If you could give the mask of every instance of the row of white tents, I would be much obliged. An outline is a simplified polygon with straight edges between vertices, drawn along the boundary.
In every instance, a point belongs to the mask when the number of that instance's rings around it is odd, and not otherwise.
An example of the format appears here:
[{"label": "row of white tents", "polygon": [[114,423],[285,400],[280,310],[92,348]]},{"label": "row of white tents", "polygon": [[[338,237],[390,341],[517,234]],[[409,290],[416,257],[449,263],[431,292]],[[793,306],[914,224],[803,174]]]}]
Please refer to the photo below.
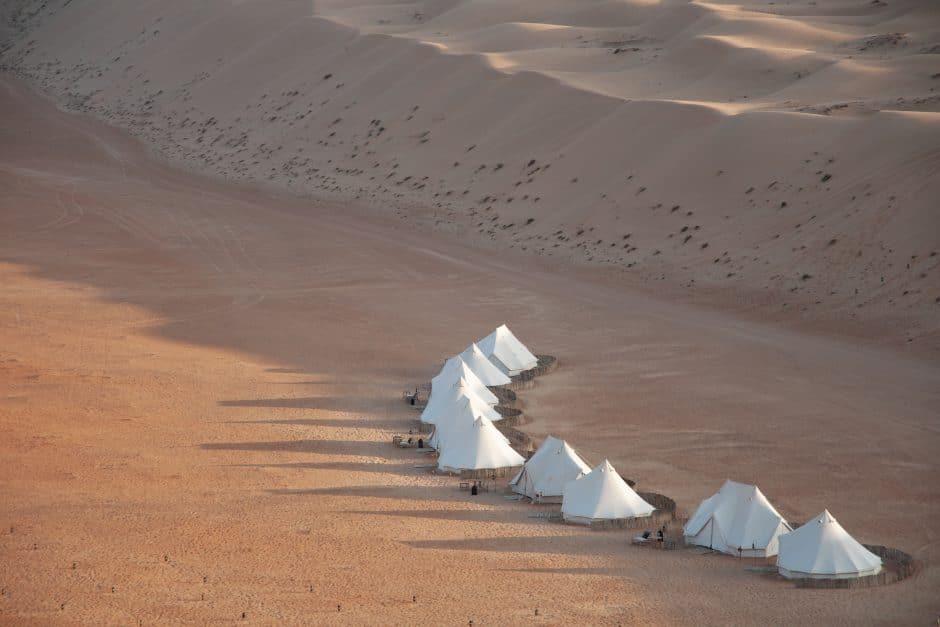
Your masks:
[{"label": "row of white tents", "polygon": [[717,493],[704,500],[689,519],[683,530],[686,543],[710,548],[724,553],[741,556],[766,557],[777,555],[777,570],[787,578],[855,578],[877,574],[882,568],[882,560],[852,537],[827,510],[794,531],[757,487],[728,480]]},{"label": "row of white tents", "polygon": [[542,503],[561,503],[564,520],[587,525],[599,521],[649,517],[655,508],[640,497],[623,479],[606,459],[592,470],[566,441],[549,436],[510,482],[510,488],[515,492]]},{"label": "row of white tents", "polygon": [[502,325],[485,338],[473,343],[462,352],[447,360],[439,374],[432,379],[430,396],[420,420],[435,427],[428,443],[439,452],[438,469],[447,472],[476,471],[480,470],[495,471],[526,465],[511,481],[514,490],[541,502],[561,502],[564,516],[567,520],[587,524],[596,521],[650,516],[655,508],[637,495],[606,460],[592,470],[565,442],[550,437],[528,462],[512,448],[507,438],[493,425],[503,419],[496,408],[499,398],[488,388],[510,384],[511,377],[536,367],[539,360],[506,326]]},{"label": "row of white tents", "polygon": [[493,424],[503,419],[495,408],[499,398],[488,388],[510,384],[512,376],[536,367],[539,361],[512,333],[506,326],[502,325],[484,338],[471,344],[462,352],[446,360],[442,369],[431,381],[431,394],[420,418],[423,423],[433,425],[433,431],[428,444],[439,452],[438,468],[445,472],[480,471],[496,471],[520,466],[526,460],[514,450],[507,439]]},{"label": "row of white tents", "polygon": [[[508,385],[511,377],[536,367],[538,360],[504,324],[445,363],[440,373],[432,379],[430,398],[420,417],[422,422],[435,426],[429,444],[439,452],[438,469],[447,472],[503,470],[523,466],[510,481],[511,490],[541,503],[561,503],[564,520],[587,525],[599,521],[649,517],[656,509],[637,494],[606,459],[592,470],[568,443],[550,436],[527,461],[512,448],[507,438],[493,425],[503,418],[496,409],[498,398],[488,387]],[[882,569],[882,560],[851,537],[827,510],[795,531],[756,486],[728,480],[715,494],[702,502],[682,529],[687,543],[742,557],[777,557],[778,572],[789,578],[850,578],[877,574]]]},{"label": "row of white tents", "polygon": [[[794,531],[757,487],[728,480],[717,493],[703,501],[683,528],[686,543],[710,548],[723,553],[745,557],[777,557],[779,573],[789,578],[854,578],[877,574],[882,568],[882,560],[849,535],[827,510]],[[606,459],[592,471],[568,443],[550,436],[510,482],[511,489],[538,502],[561,502],[565,520],[587,524],[595,521],[649,516],[655,509],[633,491]]]}]

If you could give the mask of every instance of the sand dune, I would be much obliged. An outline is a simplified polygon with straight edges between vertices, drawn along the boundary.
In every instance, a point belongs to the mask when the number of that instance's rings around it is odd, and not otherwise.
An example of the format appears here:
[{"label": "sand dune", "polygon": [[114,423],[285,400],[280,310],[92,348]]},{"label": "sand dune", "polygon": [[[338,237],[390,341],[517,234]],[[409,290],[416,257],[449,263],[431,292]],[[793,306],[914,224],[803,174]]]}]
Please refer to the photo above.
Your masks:
[{"label": "sand dune", "polygon": [[[441,0],[407,3],[206,0],[198,3],[17,0],[0,5],[0,406],[0,620],[34,624],[213,622],[388,624],[561,624],[914,624],[936,618],[938,486],[940,198],[940,14],[936,2],[901,0],[740,3],[627,0]],[[727,478],[757,482],[786,517],[799,522],[828,507],[860,541],[900,547],[926,565],[913,580],[872,590],[808,591],[748,571],[735,559],[629,549],[624,533],[597,533],[529,518],[532,508],[487,492],[473,502],[449,480],[415,467],[426,459],[389,445],[390,434],[414,423],[399,393],[433,375],[436,363],[505,321],[535,350],[559,355],[561,366],[522,399],[531,435],[567,437],[591,463],[607,458],[642,487],[671,495],[686,514]]]},{"label": "sand dune", "polygon": [[[433,237],[351,205],[283,198],[188,175],[151,160],[143,148],[112,128],[58,111],[16,81],[0,80],[0,335],[0,588],[0,622],[43,624],[227,623],[288,624],[640,624],[909,624],[934,620],[938,579],[937,407],[940,376],[936,362],[779,327],[644,296],[616,277],[546,259],[478,249],[444,234]],[[592,463],[606,457],[642,487],[671,495],[686,513],[728,477],[757,482],[785,516],[798,522],[829,506],[859,540],[900,547],[927,564],[913,580],[869,590],[808,591],[750,572],[735,558],[630,548],[625,531],[600,532],[529,518],[533,508],[491,492],[472,499],[451,480],[414,467],[427,459],[390,445],[390,433],[413,426],[417,414],[399,399],[401,390],[432,375],[436,362],[505,319],[533,349],[558,354],[562,365],[522,396],[531,434],[565,436]]]},{"label": "sand dune", "polygon": [[229,179],[264,183],[296,193],[357,201],[416,225],[459,234],[481,244],[624,270],[656,290],[725,306],[728,296],[790,322],[829,320],[842,331],[879,326],[878,335],[932,350],[937,346],[937,270],[940,231],[934,208],[940,169],[940,105],[935,68],[940,38],[938,10],[932,2],[731,4],[695,2],[494,2],[478,0],[400,4],[324,2],[235,3],[218,1],[183,7],[156,1],[142,7],[102,2],[59,4],[17,23],[26,31],[3,56],[3,64],[54,95],[70,108],[93,113],[138,135],[170,159]]}]

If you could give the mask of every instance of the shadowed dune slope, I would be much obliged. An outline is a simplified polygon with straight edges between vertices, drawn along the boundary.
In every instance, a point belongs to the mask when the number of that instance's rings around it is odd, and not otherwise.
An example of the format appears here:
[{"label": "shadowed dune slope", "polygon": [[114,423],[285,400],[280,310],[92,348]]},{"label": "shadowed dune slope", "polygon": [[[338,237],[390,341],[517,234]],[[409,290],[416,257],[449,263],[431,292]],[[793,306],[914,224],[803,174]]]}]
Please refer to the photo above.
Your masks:
[{"label": "shadowed dune slope", "polygon": [[[0,622],[35,624],[423,624],[750,625],[918,624],[935,620],[940,582],[940,461],[940,366],[936,360],[828,336],[818,327],[807,333],[642,293],[613,273],[473,246],[441,233],[432,236],[347,203],[311,202],[196,176],[150,158],[143,145],[88,116],[66,114],[16,80],[0,75],[0,547]],[[400,392],[434,375],[440,361],[505,320],[531,349],[559,356],[559,367],[520,394],[530,435],[567,438],[590,463],[607,458],[640,488],[670,496],[686,516],[728,477],[757,483],[788,521],[803,521],[829,507],[858,540],[901,548],[925,565],[916,576],[895,585],[859,590],[807,590],[749,571],[750,560],[630,547],[631,530],[599,531],[529,517],[546,509],[504,499],[501,488],[474,496],[458,489],[458,479],[428,473],[426,455],[391,445],[391,434],[414,428],[418,413],[402,401]]]},{"label": "shadowed dune slope", "polygon": [[709,2],[497,2],[477,0],[399,4],[211,1],[191,5],[159,0],[141,5],[94,0],[80,3],[20,1],[5,17],[19,33],[9,41],[1,63],[78,111],[88,111],[139,136],[169,159],[230,179],[261,182],[302,194],[357,200],[413,224],[460,234],[478,243],[619,269],[659,290],[776,312],[783,317],[875,322],[893,340],[937,345],[940,226],[935,199],[940,196],[939,8],[934,2],[791,2],[768,5]]}]

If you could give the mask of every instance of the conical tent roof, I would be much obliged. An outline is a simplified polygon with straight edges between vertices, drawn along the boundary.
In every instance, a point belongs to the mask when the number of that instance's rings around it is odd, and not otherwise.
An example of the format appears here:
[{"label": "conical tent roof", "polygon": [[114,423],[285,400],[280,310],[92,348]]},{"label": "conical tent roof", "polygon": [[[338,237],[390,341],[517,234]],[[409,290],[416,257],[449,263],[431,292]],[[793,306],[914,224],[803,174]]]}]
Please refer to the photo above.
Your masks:
[{"label": "conical tent roof", "polygon": [[[442,424],[435,426],[429,442],[432,448],[436,449],[439,453],[449,446],[462,446],[467,440],[470,435],[469,431],[478,418],[485,418],[491,422],[494,422],[485,416],[462,409],[453,419]],[[510,444],[509,439],[497,428],[496,433],[506,444]]]},{"label": "conical tent roof", "polygon": [[476,343],[472,343],[466,350],[462,352],[459,356],[470,368],[478,377],[485,386],[494,386],[505,385],[511,382],[510,377],[503,372],[490,361],[479,348]]},{"label": "conical tent roof", "polygon": [[428,441],[430,446],[438,451],[442,452],[451,438],[458,443],[462,441],[465,433],[482,414],[471,404],[465,402],[455,406],[453,410],[446,419],[435,425],[434,430]]},{"label": "conical tent roof", "polygon": [[[435,429],[430,442],[432,447],[439,449],[443,441],[444,434],[450,434],[456,426],[463,426],[470,425],[479,416],[485,417],[492,422],[497,422],[503,417],[491,407],[484,404],[472,396],[465,396],[455,402],[438,416],[439,421],[435,423]],[[496,420],[491,419],[495,416]]]},{"label": "conical tent roof", "polygon": [[458,355],[447,360],[439,374],[432,379],[431,384],[432,389],[429,404],[434,401],[435,390],[446,390],[462,378],[466,380],[469,387],[476,393],[479,398],[489,405],[494,406],[498,403],[498,399],[482,382],[473,371]]},{"label": "conical tent roof", "polygon": [[480,414],[484,415],[494,421],[498,421],[503,418],[495,409],[480,398],[466,379],[461,378],[446,390],[440,386],[422,412],[420,420],[427,424],[437,424],[445,419],[457,409],[457,405],[467,399],[475,407],[480,407]]},{"label": "conical tent roof", "polygon": [[[496,413],[491,407],[481,404],[472,397],[464,397],[453,405],[450,411],[442,415],[441,421],[437,423],[429,441],[430,446],[440,451],[445,447],[447,442],[460,442],[464,435],[464,431],[471,426],[478,417],[486,417],[489,421],[488,412]],[[506,438],[500,432],[501,437]]]},{"label": "conical tent roof", "polygon": [[821,514],[792,532],[781,535],[779,539],[779,553],[777,561],[778,570],[784,576],[790,578],[853,578],[877,574],[882,569],[882,560],[849,535],[828,510],[824,510]]},{"label": "conical tent roof", "polygon": [[704,546],[732,555],[767,556],[777,555],[779,535],[792,529],[756,486],[727,480],[716,494],[703,501],[684,527],[686,543]]},{"label": "conical tent roof", "polygon": [[580,475],[589,473],[591,469],[565,441],[549,436],[518,473],[510,482],[511,489],[515,492],[532,498],[553,497],[562,497],[566,483],[577,479]]},{"label": "conical tent roof", "polygon": [[651,515],[655,508],[640,497],[619,475],[607,459],[589,473],[567,483],[564,489],[562,511],[565,519],[577,522],[643,517]]},{"label": "conical tent roof", "polygon": [[478,417],[468,431],[461,430],[458,438],[448,439],[439,457],[438,466],[441,470],[449,472],[458,472],[462,470],[487,470],[521,466],[525,460],[509,444],[506,438],[496,428],[493,423],[484,417]]},{"label": "conical tent roof", "polygon": [[538,360],[515,336],[505,324],[500,326],[489,335],[477,342],[477,344],[484,355],[505,373],[512,376],[533,368],[537,366]]}]

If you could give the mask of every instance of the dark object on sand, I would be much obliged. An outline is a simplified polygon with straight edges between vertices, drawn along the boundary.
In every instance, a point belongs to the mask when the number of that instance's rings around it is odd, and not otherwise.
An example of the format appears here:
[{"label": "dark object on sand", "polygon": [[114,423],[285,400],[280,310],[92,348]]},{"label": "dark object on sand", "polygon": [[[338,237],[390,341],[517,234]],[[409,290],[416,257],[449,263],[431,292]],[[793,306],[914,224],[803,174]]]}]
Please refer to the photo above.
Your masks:
[{"label": "dark object on sand", "polygon": [[633,538],[632,543],[642,545],[648,543],[649,540],[652,533],[650,530],[645,530],[642,534]]}]

